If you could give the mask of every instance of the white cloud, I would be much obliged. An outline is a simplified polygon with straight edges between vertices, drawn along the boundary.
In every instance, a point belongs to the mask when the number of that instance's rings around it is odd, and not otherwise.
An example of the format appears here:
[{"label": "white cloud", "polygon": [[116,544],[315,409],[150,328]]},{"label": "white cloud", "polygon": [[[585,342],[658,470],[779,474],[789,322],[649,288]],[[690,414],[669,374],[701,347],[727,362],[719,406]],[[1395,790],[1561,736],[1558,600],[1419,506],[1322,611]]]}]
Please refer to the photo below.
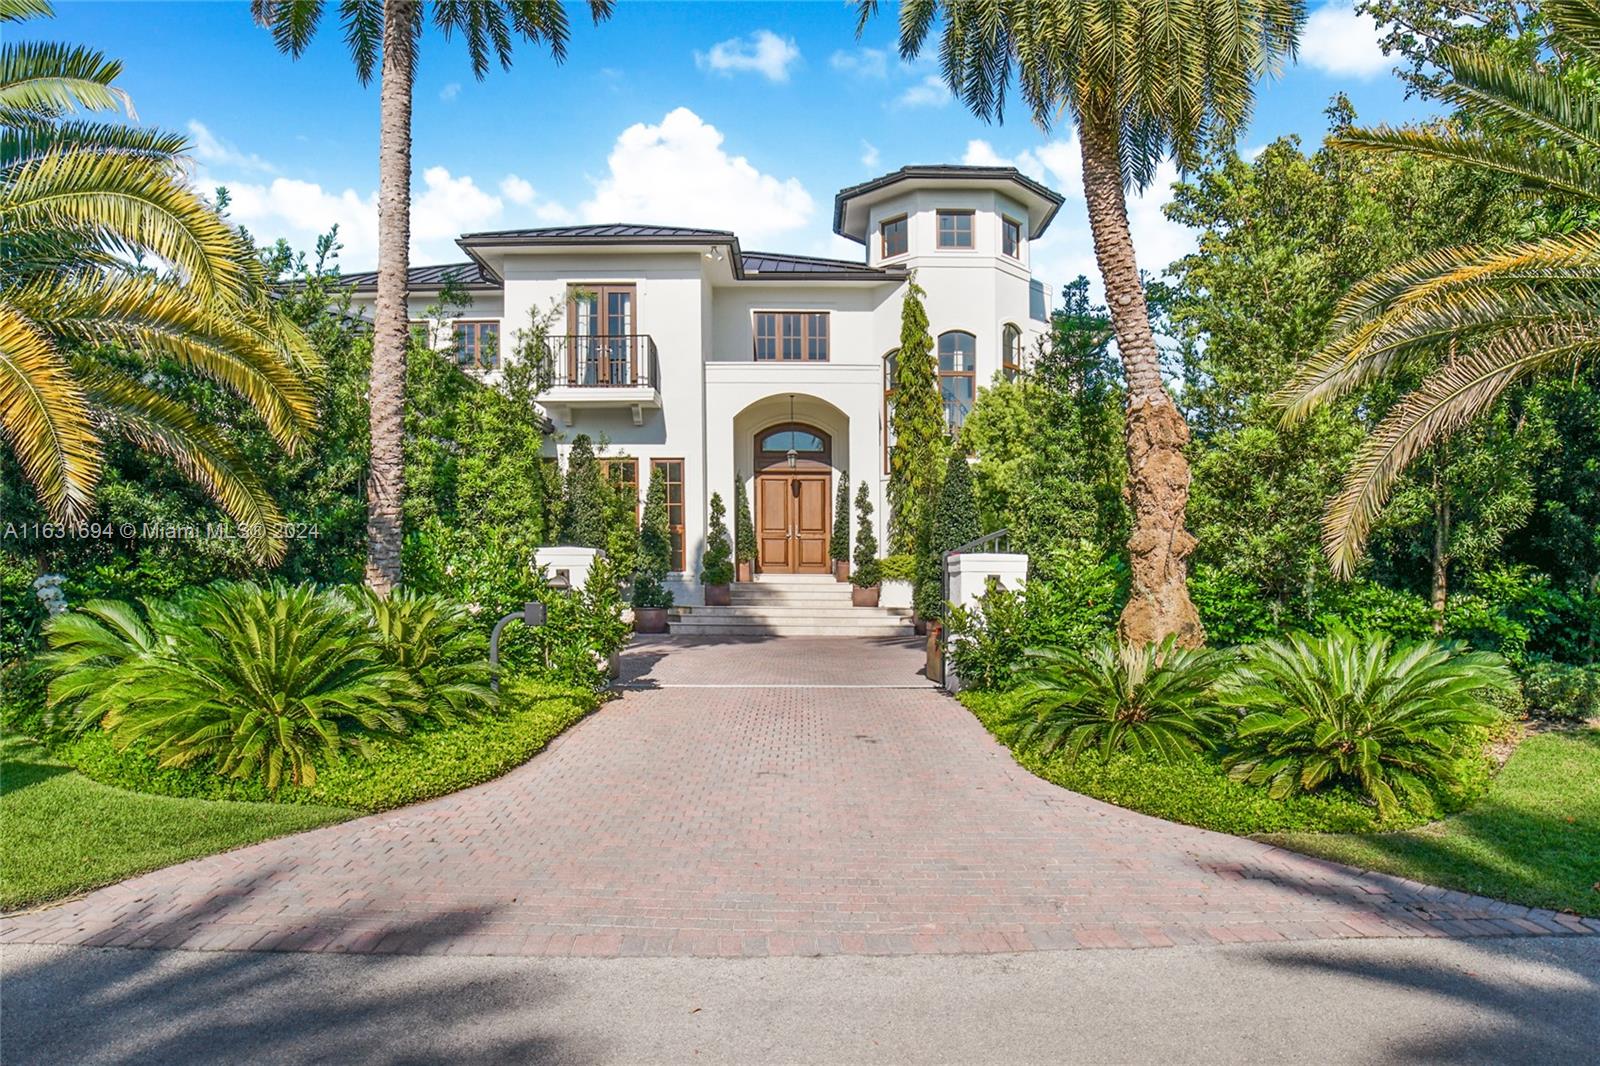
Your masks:
[{"label": "white cloud", "polygon": [[532,203],[535,198],[535,189],[529,182],[514,174],[509,174],[501,181],[499,186],[501,194],[508,200],[519,205],[526,205]]},{"label": "white cloud", "polygon": [[903,108],[942,107],[950,102],[951,94],[942,79],[936,75],[926,75],[916,84],[910,87],[900,94],[895,101],[896,105]]},{"label": "white cloud", "polygon": [[[1032,248],[1032,273],[1054,289],[1080,274],[1090,277],[1092,298],[1101,300],[1103,292],[1083,198],[1081,152],[1075,133],[1068,138],[1050,141],[1006,158],[985,140],[969,140],[962,161],[968,165],[1013,166],[1061,193],[1066,200],[1046,234]],[[1170,189],[1179,176],[1175,163],[1163,162],[1153,182],[1143,191],[1128,192],[1129,223],[1138,262],[1142,270],[1159,276],[1172,262],[1195,249],[1195,238],[1191,230],[1166,218],[1162,209],[1170,199]]]},{"label": "white cloud", "polygon": [[887,77],[889,54],[885,49],[861,48],[853,52],[842,50],[835,51],[830,58],[830,65],[834,70],[864,78],[881,79]]},{"label": "white cloud", "polygon": [[733,38],[717,43],[707,53],[695,52],[696,65],[703,69],[730,76],[735,73],[754,72],[774,82],[786,82],[789,77],[789,68],[801,58],[799,48],[792,39],[781,38],[767,29],[754,31],[748,38]]},{"label": "white cloud", "polygon": [[863,166],[870,169],[878,167],[880,159],[880,151],[868,141],[862,140],[862,153],[860,160]]},{"label": "white cloud", "polygon": [[1382,74],[1390,68],[1391,62],[1382,52],[1378,27],[1370,15],[1357,13],[1351,3],[1332,0],[1311,13],[1300,41],[1299,62],[1329,74],[1367,78]]},{"label": "white cloud", "polygon": [[450,82],[443,86],[439,93],[439,99],[444,102],[452,102],[457,99],[461,91],[462,87],[460,83],[456,82]]},{"label": "white cloud", "polygon": [[186,126],[194,142],[193,157],[205,167],[227,167],[235,170],[256,173],[272,173],[275,168],[256,154],[243,152],[215,136],[209,128],[197,120],[190,120]]},{"label": "white cloud", "polygon": [[723,148],[724,135],[688,108],[678,107],[656,124],[638,123],[622,131],[608,156],[609,175],[596,182],[593,197],[581,205],[580,212],[586,221],[672,224],[730,229],[759,248],[761,241],[805,227],[816,207],[811,196],[796,178],[783,179],[759,172],[745,157],[729,155]]}]

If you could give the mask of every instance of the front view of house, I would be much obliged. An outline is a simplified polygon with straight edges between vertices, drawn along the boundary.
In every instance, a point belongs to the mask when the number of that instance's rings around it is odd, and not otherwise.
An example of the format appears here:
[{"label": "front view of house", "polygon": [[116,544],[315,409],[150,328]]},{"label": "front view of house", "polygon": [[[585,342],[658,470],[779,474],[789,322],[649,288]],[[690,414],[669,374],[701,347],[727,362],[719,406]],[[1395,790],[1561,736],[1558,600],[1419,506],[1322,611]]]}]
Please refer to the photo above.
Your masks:
[{"label": "front view of house", "polygon": [[[696,571],[705,540],[710,495],[720,491],[731,509],[736,481],[742,480],[752,502],[762,574],[826,574],[837,478],[871,486],[882,543],[893,364],[908,277],[924,288],[948,423],[959,427],[982,384],[1016,372],[1048,327],[1048,290],[1030,277],[1030,245],[1045,231],[1063,201],[1058,194],[1009,167],[911,166],[841,191],[835,199],[834,232],[865,245],[864,262],[743,250],[732,232],[664,226],[590,225],[467,234],[458,241],[469,262],[411,270],[410,316],[442,340],[454,337],[458,359],[490,383],[499,378],[501,353],[536,316],[553,315],[554,382],[539,400],[559,429],[557,450],[563,463],[570,439],[583,432],[596,442],[613,481],[632,486],[639,503],[654,469],[666,475],[673,537],[673,591],[679,603],[701,603]],[[465,290],[473,301],[462,317],[443,323],[426,318],[448,280]],[[376,275],[353,275],[356,304],[371,312]]]}]

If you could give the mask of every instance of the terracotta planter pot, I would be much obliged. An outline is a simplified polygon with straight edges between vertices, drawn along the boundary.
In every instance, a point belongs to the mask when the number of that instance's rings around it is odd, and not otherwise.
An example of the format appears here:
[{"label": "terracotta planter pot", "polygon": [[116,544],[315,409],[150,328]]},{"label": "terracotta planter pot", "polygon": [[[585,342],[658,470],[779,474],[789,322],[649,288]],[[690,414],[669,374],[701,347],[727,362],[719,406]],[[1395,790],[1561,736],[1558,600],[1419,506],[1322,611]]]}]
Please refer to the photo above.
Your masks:
[{"label": "terracotta planter pot", "polygon": [[941,686],[945,684],[944,651],[942,625],[938,622],[931,622],[927,627],[926,657],[925,676],[932,682]]},{"label": "terracotta planter pot", "polygon": [[744,583],[752,581],[753,577],[752,571],[754,566],[751,562],[746,561],[737,563],[736,581]]},{"label": "terracotta planter pot", "polygon": [[636,633],[657,634],[668,632],[667,613],[667,608],[634,608],[634,629]]},{"label": "terracotta planter pot", "polygon": [[708,585],[704,587],[704,601],[706,606],[729,606],[731,602],[731,593],[730,586],[726,584]]},{"label": "terracotta planter pot", "polygon": [[880,589],[878,585],[868,587],[852,586],[852,604],[856,607],[878,607]]},{"label": "terracotta planter pot", "polygon": [[836,560],[834,563],[834,575],[837,582],[844,582],[849,580],[850,563],[845,560]]}]

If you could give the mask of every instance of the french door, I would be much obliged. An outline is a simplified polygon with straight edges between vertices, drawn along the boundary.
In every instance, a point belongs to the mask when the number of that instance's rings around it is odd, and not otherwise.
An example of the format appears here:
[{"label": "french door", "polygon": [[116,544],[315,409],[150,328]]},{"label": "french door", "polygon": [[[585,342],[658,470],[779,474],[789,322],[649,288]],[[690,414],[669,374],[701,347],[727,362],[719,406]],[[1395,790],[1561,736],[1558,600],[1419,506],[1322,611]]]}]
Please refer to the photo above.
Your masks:
[{"label": "french door", "polygon": [[567,368],[569,384],[580,386],[631,385],[637,382],[637,356],[635,342],[635,286],[631,285],[575,286],[569,295],[569,318],[571,338]]},{"label": "french door", "polygon": [[830,477],[827,473],[811,474],[760,474],[757,485],[757,538],[761,571],[769,573],[826,573],[830,571],[829,549],[830,531]]}]

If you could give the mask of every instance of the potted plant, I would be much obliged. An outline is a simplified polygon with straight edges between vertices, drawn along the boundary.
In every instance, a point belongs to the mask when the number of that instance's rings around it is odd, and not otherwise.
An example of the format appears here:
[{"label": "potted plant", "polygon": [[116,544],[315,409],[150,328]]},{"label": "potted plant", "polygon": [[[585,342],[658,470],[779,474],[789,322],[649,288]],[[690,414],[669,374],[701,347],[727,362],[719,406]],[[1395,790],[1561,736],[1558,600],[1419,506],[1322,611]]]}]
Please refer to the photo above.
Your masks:
[{"label": "potted plant", "polygon": [[871,517],[873,510],[867,482],[863,481],[856,496],[857,527],[853,571],[850,576],[852,586],[852,604],[858,607],[877,607],[879,598],[879,578],[876,537],[872,527]]},{"label": "potted plant", "polygon": [[726,527],[726,511],[719,493],[713,493],[710,503],[710,522],[706,548],[701,561],[701,577],[704,587],[704,601],[707,606],[728,606],[731,602],[730,583],[734,576],[733,549],[730,543]]},{"label": "potted plant", "polygon": [[837,581],[842,582],[849,580],[850,562],[850,541],[849,528],[850,502],[847,473],[841,472],[838,482],[835,504],[833,526],[830,547],[830,554],[833,561],[834,575]]},{"label": "potted plant", "polygon": [[756,557],[756,542],[753,519],[744,483],[742,479],[736,479],[735,504],[735,543],[736,579],[740,582],[750,582],[753,577],[753,567]]},{"label": "potted plant", "polygon": [[666,497],[665,472],[658,466],[651,477],[640,529],[638,554],[632,589],[635,631],[642,633],[667,633],[667,610],[674,604],[673,595],[664,583],[670,567],[671,543]]}]

